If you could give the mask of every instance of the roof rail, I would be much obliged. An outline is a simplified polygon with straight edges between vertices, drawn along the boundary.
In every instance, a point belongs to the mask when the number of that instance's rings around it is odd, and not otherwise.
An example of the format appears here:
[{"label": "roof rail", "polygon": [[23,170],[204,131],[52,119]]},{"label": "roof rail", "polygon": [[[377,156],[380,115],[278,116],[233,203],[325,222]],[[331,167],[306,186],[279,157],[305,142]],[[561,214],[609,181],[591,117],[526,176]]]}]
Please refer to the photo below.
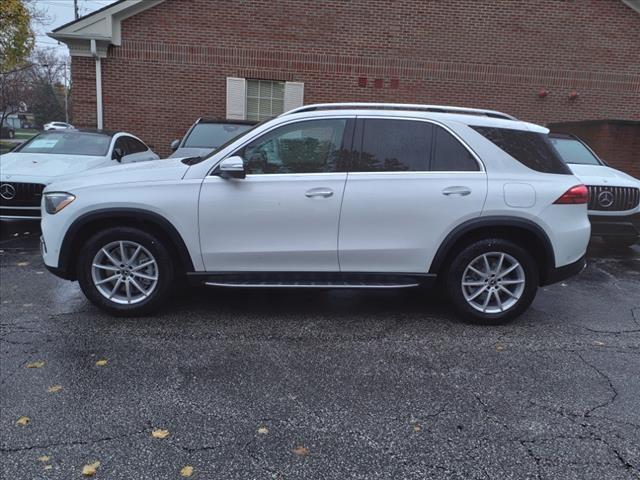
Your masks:
[{"label": "roof rail", "polygon": [[407,104],[381,103],[333,103],[315,104],[307,105],[290,110],[281,115],[287,115],[295,113],[307,112],[324,110],[347,109],[365,109],[388,110],[402,110],[423,111],[441,113],[449,113],[475,115],[480,115],[495,118],[513,120],[518,120],[515,117],[498,111],[482,109],[459,107],[435,105]]}]

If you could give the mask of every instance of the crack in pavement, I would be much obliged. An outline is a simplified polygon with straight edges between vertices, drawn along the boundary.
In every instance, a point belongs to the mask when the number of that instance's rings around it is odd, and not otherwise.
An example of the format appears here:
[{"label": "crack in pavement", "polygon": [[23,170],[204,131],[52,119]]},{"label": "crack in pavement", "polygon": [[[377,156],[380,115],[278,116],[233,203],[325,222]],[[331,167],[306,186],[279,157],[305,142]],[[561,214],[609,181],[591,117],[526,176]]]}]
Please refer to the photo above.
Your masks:
[{"label": "crack in pavement", "polygon": [[148,424],[145,428],[136,431],[114,436],[110,436],[86,440],[75,440],[64,442],[57,442],[46,444],[42,444],[11,448],[7,447],[0,447],[0,453],[12,453],[42,449],[49,449],[57,447],[62,447],[84,445],[91,445],[93,444],[120,440],[138,435],[150,431],[152,424]]},{"label": "crack in pavement", "polygon": [[588,366],[593,370],[601,377],[605,379],[609,387],[613,394],[610,399],[592,408],[585,412],[584,416],[588,418],[593,412],[601,408],[607,407],[614,403],[618,396],[618,392],[610,378],[604,373],[594,365],[586,361],[582,355],[577,351],[576,354],[584,364]]}]

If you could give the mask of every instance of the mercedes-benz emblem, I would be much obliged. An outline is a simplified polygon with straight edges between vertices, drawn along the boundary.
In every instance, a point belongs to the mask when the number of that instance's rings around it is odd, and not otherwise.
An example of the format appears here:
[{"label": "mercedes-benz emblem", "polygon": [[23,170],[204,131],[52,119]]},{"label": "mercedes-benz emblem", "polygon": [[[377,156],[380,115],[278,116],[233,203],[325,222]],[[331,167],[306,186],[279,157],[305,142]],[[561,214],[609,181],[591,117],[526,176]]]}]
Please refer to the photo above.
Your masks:
[{"label": "mercedes-benz emblem", "polygon": [[13,185],[6,183],[1,185],[0,186],[0,197],[1,197],[6,200],[12,200],[15,196],[16,195],[16,191]]},{"label": "mercedes-benz emblem", "polygon": [[614,194],[610,191],[602,191],[598,196],[598,202],[601,207],[606,208],[610,207],[613,205],[614,201]]}]

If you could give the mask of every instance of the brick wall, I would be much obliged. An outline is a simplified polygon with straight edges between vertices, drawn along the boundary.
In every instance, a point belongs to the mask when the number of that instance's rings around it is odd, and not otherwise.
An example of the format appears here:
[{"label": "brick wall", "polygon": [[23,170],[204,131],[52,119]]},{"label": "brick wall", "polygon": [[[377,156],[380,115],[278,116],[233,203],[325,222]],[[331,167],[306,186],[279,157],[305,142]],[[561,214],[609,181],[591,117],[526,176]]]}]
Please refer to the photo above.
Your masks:
[{"label": "brick wall", "polygon": [[622,121],[605,121],[570,122],[554,124],[549,126],[552,131],[573,134],[585,141],[596,153],[612,167],[626,172],[640,179],[640,122]]},{"label": "brick wall", "polygon": [[[540,123],[607,118],[640,120],[640,15],[618,0],[453,1],[405,0],[326,0],[169,0],[122,22],[122,47],[111,47],[103,65],[104,121],[107,128],[124,128],[142,137],[165,156],[171,139],[180,137],[199,115],[225,117],[225,77],[230,76],[301,81],[305,83],[305,103],[336,101],[383,101],[448,104],[499,109],[524,119]],[[94,79],[93,59],[74,58],[74,121],[81,126],[95,125],[95,102],[91,97]],[[551,93],[542,99],[537,94],[542,87]],[[570,90],[578,91],[576,100],[569,100]],[[367,78],[367,87],[358,86],[361,78]]]}]

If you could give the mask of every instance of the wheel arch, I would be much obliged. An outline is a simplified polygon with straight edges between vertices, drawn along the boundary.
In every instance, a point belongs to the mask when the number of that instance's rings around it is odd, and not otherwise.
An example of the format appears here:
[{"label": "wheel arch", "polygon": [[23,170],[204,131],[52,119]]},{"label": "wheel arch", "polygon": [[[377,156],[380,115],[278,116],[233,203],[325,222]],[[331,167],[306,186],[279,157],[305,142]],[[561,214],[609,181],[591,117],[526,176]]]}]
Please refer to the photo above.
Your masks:
[{"label": "wheel arch", "polygon": [[73,252],[79,252],[84,242],[91,236],[97,232],[112,227],[127,226],[137,228],[156,235],[166,241],[174,259],[179,272],[187,272],[194,271],[194,265],[187,247],[182,237],[175,227],[164,217],[157,213],[146,210],[133,208],[116,208],[93,211],[78,217],[66,231],[61,247],[58,264],[58,275],[66,279],[77,280],[77,275]]},{"label": "wheel arch", "polygon": [[532,221],[522,218],[492,216],[473,219],[458,226],[447,235],[435,255],[430,267],[429,273],[438,274],[449,264],[454,254],[459,251],[462,246],[483,238],[502,238],[514,241],[524,246],[530,251],[539,267],[540,284],[544,285],[555,268],[555,254],[549,237],[541,227]]}]

